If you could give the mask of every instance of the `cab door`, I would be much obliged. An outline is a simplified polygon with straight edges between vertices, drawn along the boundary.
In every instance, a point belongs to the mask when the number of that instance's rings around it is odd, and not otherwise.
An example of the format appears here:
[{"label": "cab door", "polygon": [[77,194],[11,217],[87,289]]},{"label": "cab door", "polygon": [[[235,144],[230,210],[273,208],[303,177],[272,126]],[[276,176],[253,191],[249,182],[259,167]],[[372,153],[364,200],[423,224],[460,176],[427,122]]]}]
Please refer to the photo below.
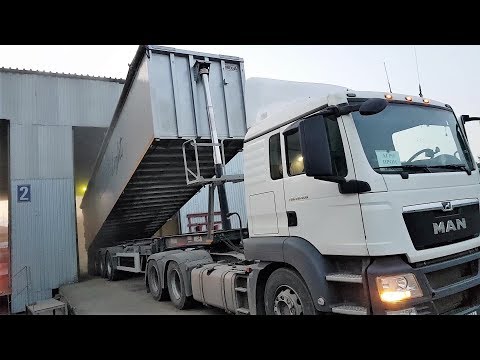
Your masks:
[{"label": "cab door", "polygon": [[[365,238],[358,194],[341,194],[337,183],[316,179],[305,175],[303,167],[303,158],[300,147],[300,141],[297,123],[283,130],[282,135],[282,144],[283,174],[285,198],[285,205],[288,221],[289,235],[303,238],[311,243],[324,255],[368,255]],[[325,117],[330,145],[331,153],[324,156],[331,156],[337,175],[349,180],[356,179],[352,158],[341,117],[337,118],[333,117]]]},{"label": "cab door", "polygon": [[245,143],[244,148],[246,201],[248,208],[248,221],[249,233],[251,237],[279,236],[288,236],[289,232],[287,224],[287,217],[285,207],[285,201],[283,183],[283,170],[281,150],[281,135],[279,130]]}]

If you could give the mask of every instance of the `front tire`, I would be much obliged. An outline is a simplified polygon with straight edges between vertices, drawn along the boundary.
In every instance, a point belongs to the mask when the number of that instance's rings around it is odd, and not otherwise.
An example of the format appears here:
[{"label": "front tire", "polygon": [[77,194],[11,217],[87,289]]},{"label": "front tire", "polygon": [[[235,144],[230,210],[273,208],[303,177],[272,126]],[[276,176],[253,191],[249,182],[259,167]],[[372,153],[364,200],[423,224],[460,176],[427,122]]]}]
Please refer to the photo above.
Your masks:
[{"label": "front tire", "polygon": [[167,283],[169,296],[171,301],[177,309],[186,309],[192,306],[193,302],[193,296],[186,296],[184,280],[179,266],[176,262],[170,262],[168,266],[167,273]]},{"label": "front tire", "polygon": [[162,289],[160,278],[160,272],[156,261],[149,261],[147,265],[147,280],[148,288],[154,300],[159,301],[165,300],[168,298],[167,289]]},{"label": "front tire", "polygon": [[267,315],[315,315],[317,312],[307,286],[301,276],[295,271],[285,268],[281,268],[276,270],[271,274],[266,283],[264,296],[265,302],[265,310]]}]

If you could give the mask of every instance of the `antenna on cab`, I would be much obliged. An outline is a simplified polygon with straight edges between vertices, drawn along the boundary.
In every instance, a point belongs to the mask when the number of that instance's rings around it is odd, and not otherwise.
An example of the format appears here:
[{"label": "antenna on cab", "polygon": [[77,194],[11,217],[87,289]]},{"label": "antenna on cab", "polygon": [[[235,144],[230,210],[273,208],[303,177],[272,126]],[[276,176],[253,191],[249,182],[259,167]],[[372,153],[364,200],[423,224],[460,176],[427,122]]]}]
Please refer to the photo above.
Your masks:
[{"label": "antenna on cab", "polygon": [[386,66],[385,61],[383,62],[384,66],[385,72],[388,85],[389,89],[389,92],[392,93],[391,86],[389,79],[387,70]]},{"label": "antenna on cab", "polygon": [[419,90],[419,95],[422,99],[423,97],[423,96],[422,92],[420,79],[419,72],[418,61],[416,49],[416,46],[412,46],[414,47],[415,58],[416,62],[417,75]]}]

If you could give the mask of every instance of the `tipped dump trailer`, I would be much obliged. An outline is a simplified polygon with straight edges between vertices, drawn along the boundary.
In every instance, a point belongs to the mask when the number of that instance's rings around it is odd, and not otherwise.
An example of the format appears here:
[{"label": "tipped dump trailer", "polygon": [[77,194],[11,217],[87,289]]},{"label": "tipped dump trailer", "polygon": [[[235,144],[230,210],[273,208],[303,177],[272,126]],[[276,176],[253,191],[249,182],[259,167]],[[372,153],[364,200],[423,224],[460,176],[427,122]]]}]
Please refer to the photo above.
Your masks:
[{"label": "tipped dump trailer", "polygon": [[[207,102],[215,109],[216,140],[221,146],[213,147],[221,153],[221,162],[227,162],[242,148],[246,127],[244,92],[245,82],[243,60],[237,57],[199,53],[149,45],[140,46],[130,66],[126,81],[111,123],[102,145],[89,183],[81,205],[84,217],[86,247],[90,250],[121,243],[127,240],[150,237],[190,199],[204,184],[201,180],[217,173],[212,157],[212,145],[201,146],[212,142]],[[186,180],[185,165],[191,170]],[[205,86],[207,86],[210,99],[206,98]],[[207,74],[206,83],[202,72]]]}]

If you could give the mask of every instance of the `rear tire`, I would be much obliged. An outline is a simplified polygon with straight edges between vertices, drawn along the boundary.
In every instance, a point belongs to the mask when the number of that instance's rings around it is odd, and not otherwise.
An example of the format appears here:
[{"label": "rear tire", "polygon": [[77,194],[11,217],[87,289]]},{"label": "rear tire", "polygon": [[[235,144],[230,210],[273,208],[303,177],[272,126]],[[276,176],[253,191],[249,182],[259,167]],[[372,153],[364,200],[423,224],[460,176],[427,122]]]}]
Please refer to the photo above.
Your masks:
[{"label": "rear tire", "polygon": [[171,301],[177,309],[185,309],[190,308],[193,304],[193,296],[186,296],[184,279],[178,264],[175,262],[170,262],[168,266],[167,273],[167,283],[169,296]]},{"label": "rear tire", "polygon": [[93,275],[96,276],[100,276],[100,270],[99,259],[99,255],[97,254],[95,254],[94,259],[94,264]]},{"label": "rear tire", "polygon": [[168,299],[168,294],[167,289],[163,289],[160,279],[160,272],[156,261],[149,261],[147,265],[147,280],[148,288],[154,300],[159,301]]},{"label": "rear tire", "polygon": [[106,276],[105,255],[104,257],[101,253],[99,256],[99,274],[102,278],[106,278]]},{"label": "rear tire", "polygon": [[267,315],[313,315],[317,314],[312,298],[304,281],[300,275],[295,271],[285,268],[281,268],[276,270],[271,274],[266,283],[264,296],[265,302],[265,310]]},{"label": "rear tire", "polygon": [[105,277],[110,281],[114,281],[118,280],[119,276],[118,272],[119,271],[114,268],[112,258],[109,252],[107,252],[106,257],[106,264],[105,269],[106,275]]}]

